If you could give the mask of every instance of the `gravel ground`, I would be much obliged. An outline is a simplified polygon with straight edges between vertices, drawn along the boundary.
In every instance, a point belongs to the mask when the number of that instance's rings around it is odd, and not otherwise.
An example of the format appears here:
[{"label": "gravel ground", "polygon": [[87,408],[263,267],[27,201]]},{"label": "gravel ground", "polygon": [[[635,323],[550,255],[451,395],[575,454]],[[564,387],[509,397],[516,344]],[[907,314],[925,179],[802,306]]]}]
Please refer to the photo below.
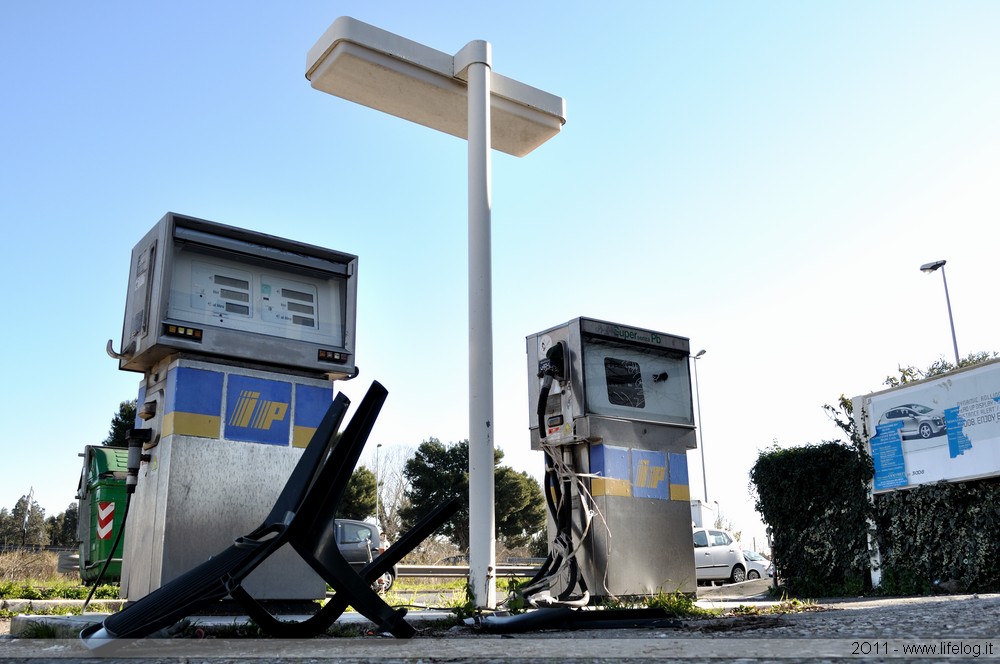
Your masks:
[{"label": "gravel ground", "polygon": [[[660,662],[712,659],[753,662],[845,661],[850,659],[870,661],[938,661],[957,658],[1000,660],[1000,595],[964,595],[935,597],[834,600],[815,602],[804,611],[774,615],[747,609],[719,618],[683,620],[670,626],[634,628],[537,630],[518,633],[486,633],[471,626],[436,628],[429,623],[413,621],[420,631],[413,640],[399,640],[371,634],[362,637],[295,641],[261,639],[147,640],[106,661],[135,662],[139,660],[162,662],[200,661],[233,662],[251,659],[258,662],[325,661],[455,662],[472,660],[489,662],[540,661],[604,662],[656,660]],[[9,635],[0,637],[0,659],[10,662],[68,661],[90,655],[71,639],[37,640],[11,639]],[[1,621],[0,630],[9,631],[10,621]]]}]

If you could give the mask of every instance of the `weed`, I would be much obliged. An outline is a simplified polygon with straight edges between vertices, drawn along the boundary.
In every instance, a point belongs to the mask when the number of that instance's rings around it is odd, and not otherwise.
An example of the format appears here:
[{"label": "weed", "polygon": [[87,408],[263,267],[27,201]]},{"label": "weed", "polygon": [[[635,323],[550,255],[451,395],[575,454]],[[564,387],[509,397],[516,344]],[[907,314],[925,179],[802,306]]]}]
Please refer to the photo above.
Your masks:
[{"label": "weed", "polygon": [[775,615],[819,610],[820,608],[816,603],[810,600],[802,601],[794,598],[790,599],[783,597],[780,603],[772,606],[764,607],[741,605],[730,611],[731,615],[746,616]]},{"label": "weed", "polygon": [[480,610],[476,605],[471,585],[466,583],[463,596],[452,601],[447,607],[460,619],[472,617],[479,614]]},{"label": "weed", "polygon": [[38,622],[32,622],[25,625],[18,638],[31,639],[52,639],[59,638],[61,635],[56,628],[51,625]]},{"label": "weed", "polygon": [[605,609],[613,610],[624,609],[631,609],[638,608],[645,605],[643,600],[634,596],[607,596],[600,602],[600,606]]},{"label": "weed", "polygon": [[171,634],[177,638],[201,639],[206,638],[234,639],[247,638],[267,638],[267,634],[252,620],[224,625],[214,625],[210,627],[201,626],[188,620],[186,620],[171,629]]},{"label": "weed", "polygon": [[776,599],[785,600],[788,591],[785,585],[772,586],[774,585],[768,587],[767,592],[768,596],[772,598]]},{"label": "weed", "polygon": [[325,635],[332,638],[357,638],[365,635],[365,627],[361,625],[336,622],[326,630]]},{"label": "weed", "polygon": [[760,607],[756,606],[743,605],[741,604],[730,611],[730,614],[736,616],[756,616],[763,615],[764,611]]},{"label": "weed", "polygon": [[97,602],[92,602],[87,608],[88,613],[116,613],[119,609],[119,605],[115,604],[109,604]]},{"label": "weed", "polygon": [[646,607],[659,609],[670,615],[677,617],[713,617],[719,614],[719,610],[700,608],[695,603],[695,599],[690,595],[677,591],[667,593],[660,591],[656,595],[645,598],[644,603]]},{"label": "weed", "polygon": [[527,602],[521,590],[521,589],[530,579],[520,577],[508,576],[506,579],[506,587],[507,597],[502,603],[511,614],[517,614],[524,613],[527,609]]}]

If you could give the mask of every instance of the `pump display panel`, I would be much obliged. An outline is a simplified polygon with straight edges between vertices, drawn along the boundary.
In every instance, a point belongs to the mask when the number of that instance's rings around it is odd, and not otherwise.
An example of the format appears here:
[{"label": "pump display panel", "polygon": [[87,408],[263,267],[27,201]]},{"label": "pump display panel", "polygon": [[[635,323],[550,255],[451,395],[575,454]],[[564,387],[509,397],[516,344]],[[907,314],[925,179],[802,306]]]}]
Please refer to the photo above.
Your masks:
[{"label": "pump display panel", "polygon": [[176,353],[220,358],[347,378],[355,374],[354,350],[357,256],[169,212],[134,248],[119,361],[121,369],[145,372],[168,355]]},{"label": "pump display panel", "polygon": [[201,323],[207,325],[223,325],[232,329],[286,338],[344,345],[343,302],[347,283],[342,279],[333,282],[304,274],[289,274],[266,268],[250,269],[245,264],[222,257],[207,257],[199,251],[182,245],[175,255],[167,313],[168,318]]},{"label": "pump display panel", "polygon": [[637,436],[635,444],[655,448],[669,441],[685,446],[694,444],[694,417],[689,360],[689,341],[683,337],[586,318],[579,318],[527,338],[532,445],[558,444]]},{"label": "pump display panel", "polygon": [[595,337],[585,338],[582,343],[584,380],[587,412],[597,415],[688,425],[694,425],[687,358],[678,354],[669,354],[646,347],[628,345]]}]

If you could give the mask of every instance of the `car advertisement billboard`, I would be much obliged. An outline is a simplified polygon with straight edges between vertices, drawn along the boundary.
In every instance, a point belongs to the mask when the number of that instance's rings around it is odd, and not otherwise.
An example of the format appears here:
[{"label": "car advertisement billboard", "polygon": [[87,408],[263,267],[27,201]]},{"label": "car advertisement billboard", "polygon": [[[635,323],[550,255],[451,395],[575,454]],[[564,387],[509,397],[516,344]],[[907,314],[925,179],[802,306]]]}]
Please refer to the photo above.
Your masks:
[{"label": "car advertisement billboard", "polygon": [[944,375],[852,399],[855,416],[862,418],[874,464],[874,493],[944,480],[956,481],[1000,475],[1000,361],[993,361]]}]

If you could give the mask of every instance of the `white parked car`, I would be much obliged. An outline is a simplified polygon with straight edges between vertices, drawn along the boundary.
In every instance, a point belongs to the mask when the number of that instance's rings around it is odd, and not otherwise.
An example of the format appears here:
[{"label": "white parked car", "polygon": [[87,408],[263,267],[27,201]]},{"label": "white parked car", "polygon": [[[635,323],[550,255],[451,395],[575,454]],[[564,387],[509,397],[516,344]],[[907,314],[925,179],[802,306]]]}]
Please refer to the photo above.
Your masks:
[{"label": "white parked car", "polygon": [[755,551],[748,550],[744,550],[743,553],[746,564],[746,575],[748,580],[756,579],[773,576],[773,567],[770,560]]},{"label": "white parked car", "polygon": [[727,580],[733,582],[741,582],[746,580],[747,564],[743,554],[742,546],[726,531],[709,528],[694,528],[693,535],[696,575],[697,581]]}]

